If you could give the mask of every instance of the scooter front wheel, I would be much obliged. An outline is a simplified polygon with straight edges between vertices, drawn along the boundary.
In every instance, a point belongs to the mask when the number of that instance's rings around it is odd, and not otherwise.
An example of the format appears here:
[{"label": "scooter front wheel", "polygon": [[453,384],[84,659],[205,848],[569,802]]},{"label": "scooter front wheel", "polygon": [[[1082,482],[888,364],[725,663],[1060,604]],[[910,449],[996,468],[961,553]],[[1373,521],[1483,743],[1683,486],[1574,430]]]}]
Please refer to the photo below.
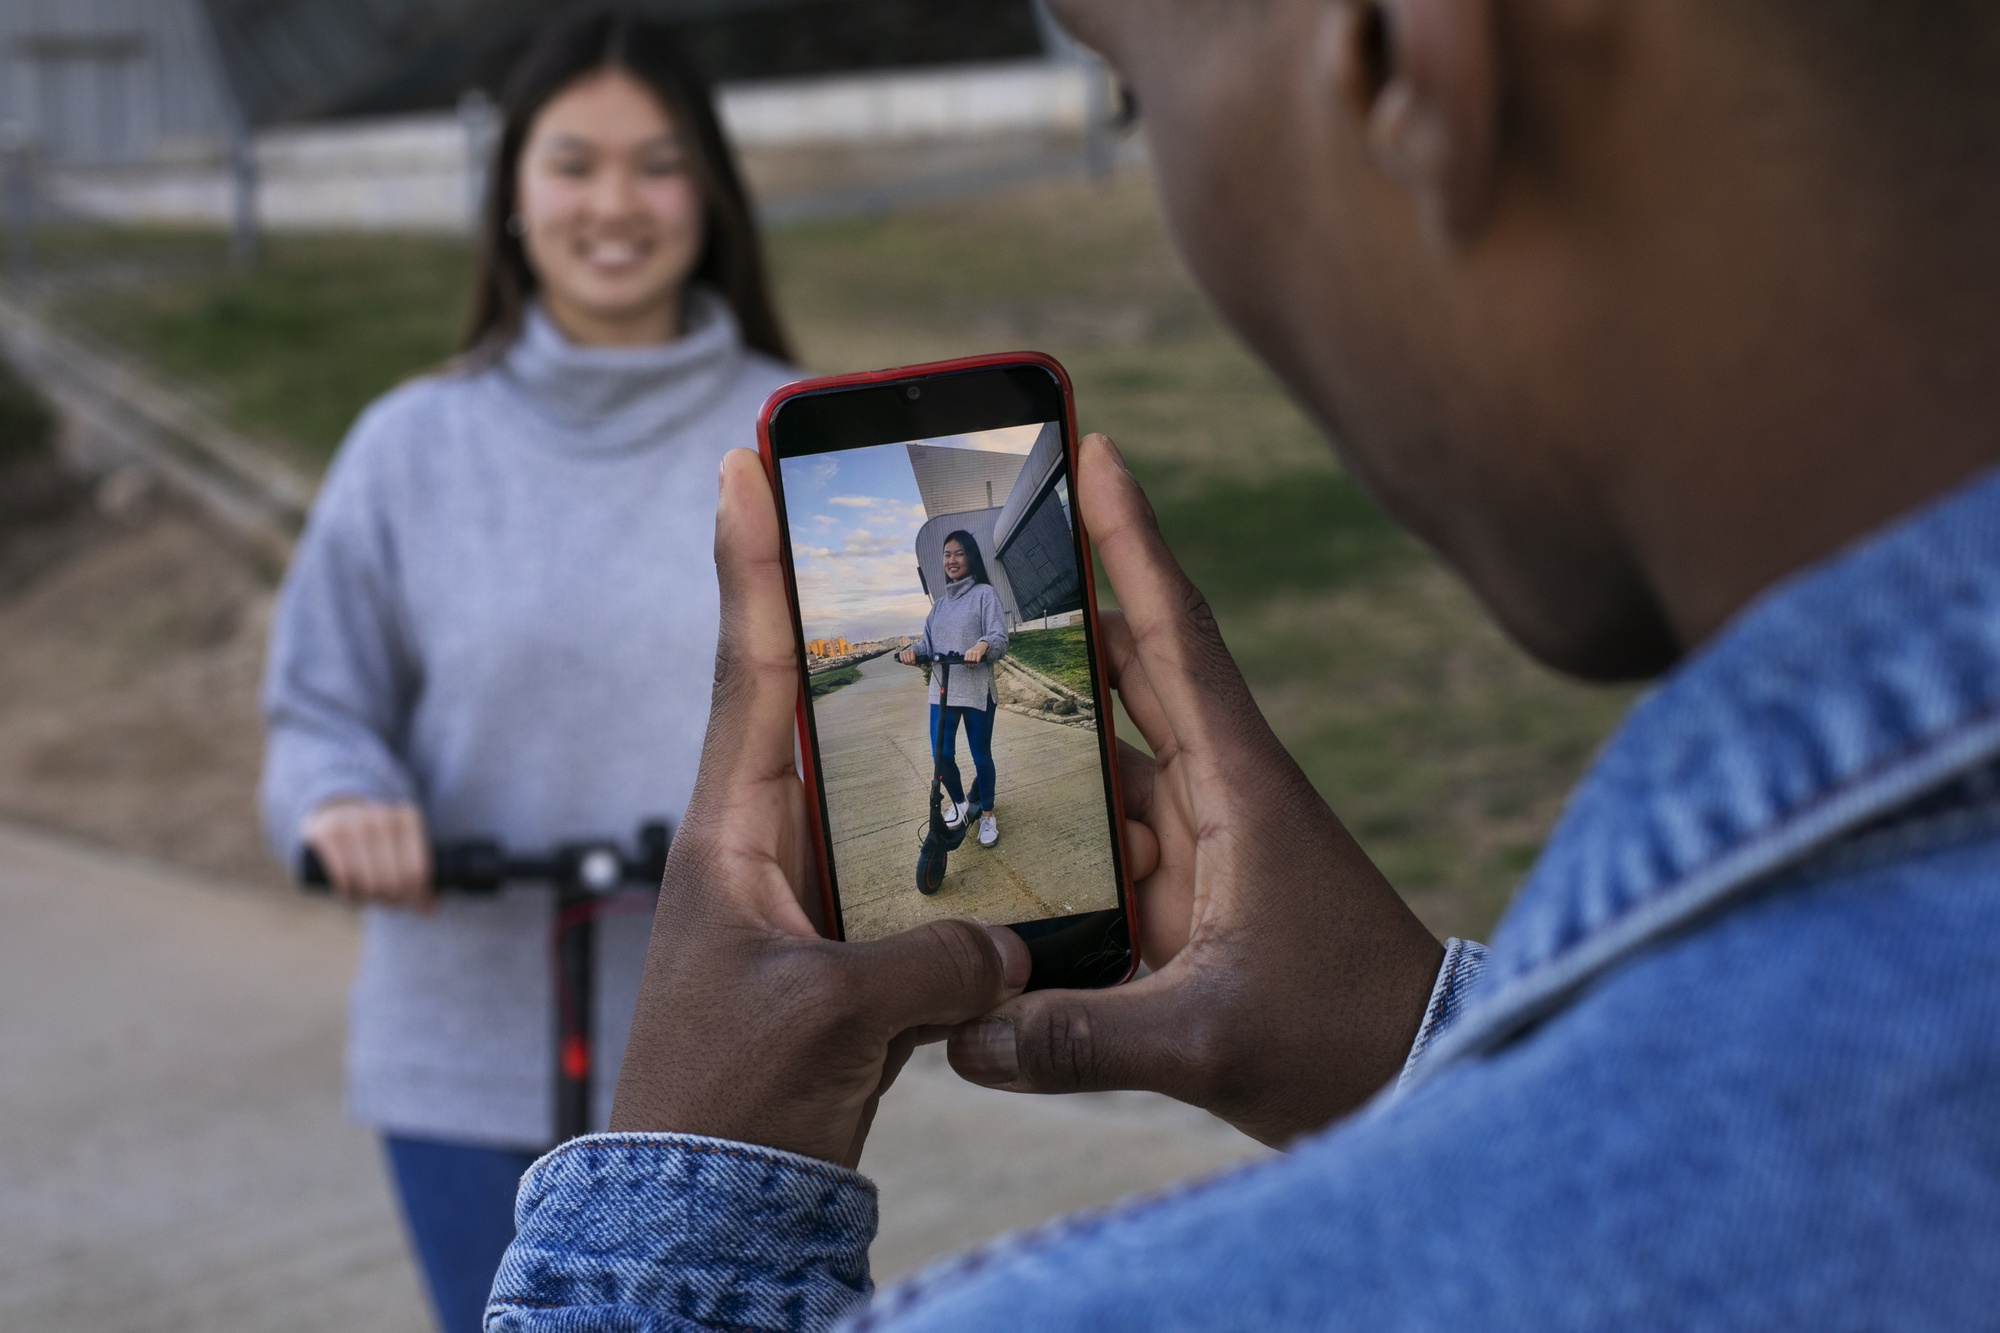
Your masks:
[{"label": "scooter front wheel", "polygon": [[925,896],[935,895],[943,886],[947,865],[947,853],[937,836],[933,834],[926,837],[921,849],[916,870],[916,880],[918,891]]}]

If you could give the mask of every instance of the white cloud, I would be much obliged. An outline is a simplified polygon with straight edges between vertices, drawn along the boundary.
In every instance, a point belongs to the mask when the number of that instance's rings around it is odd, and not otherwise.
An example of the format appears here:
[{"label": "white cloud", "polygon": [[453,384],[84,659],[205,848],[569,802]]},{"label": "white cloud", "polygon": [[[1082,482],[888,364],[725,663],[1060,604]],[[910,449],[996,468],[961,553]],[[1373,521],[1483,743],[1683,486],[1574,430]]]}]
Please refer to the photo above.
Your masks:
[{"label": "white cloud", "polygon": [[839,469],[837,461],[830,457],[824,457],[813,463],[810,469],[810,475],[822,483],[830,481],[838,475]]},{"label": "white cloud", "polygon": [[811,548],[795,549],[802,620],[810,637],[842,635],[854,641],[918,632],[931,603],[921,588],[914,551],[907,537],[879,535],[864,528],[846,532],[838,549]]},{"label": "white cloud", "polygon": [[882,503],[877,497],[854,496],[836,496],[830,498],[829,503],[843,507],[864,509],[873,507]]},{"label": "white cloud", "polygon": [[1039,423],[949,436],[921,442],[941,447],[969,449],[1018,455],[1030,453],[1043,428]]}]

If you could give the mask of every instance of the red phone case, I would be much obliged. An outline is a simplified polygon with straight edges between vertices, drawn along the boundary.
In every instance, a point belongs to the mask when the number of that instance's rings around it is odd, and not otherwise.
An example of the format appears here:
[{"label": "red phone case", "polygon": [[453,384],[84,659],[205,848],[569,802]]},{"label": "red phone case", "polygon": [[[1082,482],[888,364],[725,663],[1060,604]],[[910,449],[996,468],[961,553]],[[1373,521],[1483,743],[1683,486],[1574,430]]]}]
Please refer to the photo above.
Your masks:
[{"label": "red phone case", "polygon": [[[1062,365],[1049,355],[1024,350],[797,381],[778,389],[767,399],[758,416],[759,451],[773,494],[777,494],[776,462],[770,439],[770,421],[777,408],[793,397],[826,389],[862,386],[912,377],[1020,365],[1039,366],[1053,375],[1061,387],[1071,478],[1077,475],[1079,442],[1071,381]],[[824,916],[823,929],[836,928],[839,916],[834,900],[819,785],[809,731],[807,666],[802,642],[795,644],[800,684],[796,713],[798,743],[815,847],[815,864]],[[1121,901],[1133,945],[1131,966],[1118,984],[1129,981],[1138,968],[1139,914],[1123,844],[1124,806],[1112,709],[1102,700],[1098,710],[1101,754],[1109,779],[1118,844],[1115,851]],[[1101,641],[1094,577],[1090,567],[1091,545],[1079,504],[1073,506],[1073,519],[1086,564],[1082,580],[1092,648]],[[788,596],[796,625],[799,615],[795,573],[788,555],[783,563]]]}]

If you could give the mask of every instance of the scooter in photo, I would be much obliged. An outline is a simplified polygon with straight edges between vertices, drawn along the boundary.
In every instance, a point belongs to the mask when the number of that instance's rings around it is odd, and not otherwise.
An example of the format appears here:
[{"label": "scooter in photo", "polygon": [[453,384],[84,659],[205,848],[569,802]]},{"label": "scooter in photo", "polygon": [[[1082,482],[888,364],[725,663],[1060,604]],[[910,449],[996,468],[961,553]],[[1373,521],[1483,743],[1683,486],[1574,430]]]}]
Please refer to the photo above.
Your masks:
[{"label": "scooter in photo", "polygon": [[961,653],[918,655],[918,664],[932,664],[939,674],[940,700],[932,742],[933,776],[929,797],[929,824],[919,854],[916,871],[917,889],[925,896],[935,895],[943,886],[949,853],[958,849],[966,838],[971,819],[962,816],[955,825],[946,822],[945,811],[952,800],[945,790],[939,756],[942,749],[943,729],[948,710],[942,701],[949,698],[949,671],[952,664],[966,661]]}]

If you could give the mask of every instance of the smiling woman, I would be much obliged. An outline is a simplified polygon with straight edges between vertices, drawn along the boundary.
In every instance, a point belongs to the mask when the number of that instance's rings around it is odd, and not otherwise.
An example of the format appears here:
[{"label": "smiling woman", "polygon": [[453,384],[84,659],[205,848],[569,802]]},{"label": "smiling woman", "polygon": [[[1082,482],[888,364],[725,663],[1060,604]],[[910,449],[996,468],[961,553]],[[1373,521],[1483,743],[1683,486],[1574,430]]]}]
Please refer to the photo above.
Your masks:
[{"label": "smiling woman", "polygon": [[502,350],[520,331],[527,304],[538,298],[559,328],[581,341],[606,346],[658,344],[681,334],[686,313],[682,297],[690,281],[714,289],[728,300],[748,347],[785,361],[791,352],[770,298],[753,214],[703,76],[668,30],[645,23],[596,15],[549,30],[516,71],[482,220],[480,272],[466,346],[476,354]]},{"label": "smiling woman", "polygon": [[[383,1134],[413,1240],[445,1330],[475,1329],[511,1226],[515,1182],[554,1133],[549,964],[553,896],[533,885],[481,900],[430,897],[429,840],[483,836],[528,849],[681,816],[699,758],[719,624],[712,552],[718,466],[728,448],[753,445],[757,407],[790,378],[746,201],[703,83],[665,27],[600,13],[564,19],[538,41],[511,82],[465,358],[389,394],[361,416],[330,468],[275,615],[265,698],[269,737],[263,793],[269,839],[287,862],[313,847],[343,897],[368,905],[349,1047],[349,1110]],[[605,1122],[649,931],[645,904],[595,926],[593,1121]]]}]

